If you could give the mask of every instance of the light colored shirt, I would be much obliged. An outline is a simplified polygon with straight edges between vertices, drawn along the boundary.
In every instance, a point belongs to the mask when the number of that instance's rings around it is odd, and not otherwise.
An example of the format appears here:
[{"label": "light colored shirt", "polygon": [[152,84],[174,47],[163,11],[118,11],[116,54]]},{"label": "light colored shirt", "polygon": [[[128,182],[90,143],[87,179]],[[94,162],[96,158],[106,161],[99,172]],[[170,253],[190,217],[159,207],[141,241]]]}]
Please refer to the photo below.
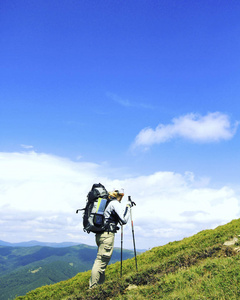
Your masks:
[{"label": "light colored shirt", "polygon": [[119,222],[121,226],[127,223],[130,215],[130,209],[129,205],[124,205],[120,203],[120,202],[116,200],[112,200],[108,205],[104,213],[104,216],[107,223],[113,223],[117,225]]}]

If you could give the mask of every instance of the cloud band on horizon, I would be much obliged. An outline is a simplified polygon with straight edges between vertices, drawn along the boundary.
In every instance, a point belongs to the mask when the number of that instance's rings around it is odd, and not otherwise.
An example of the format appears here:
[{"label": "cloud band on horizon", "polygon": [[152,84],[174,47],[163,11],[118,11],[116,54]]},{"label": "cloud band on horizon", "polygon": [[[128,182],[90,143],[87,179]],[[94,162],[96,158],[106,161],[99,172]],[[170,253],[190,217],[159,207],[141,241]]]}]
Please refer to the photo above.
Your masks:
[{"label": "cloud band on horizon", "polygon": [[[77,208],[83,208],[86,202],[86,196],[93,183],[100,182],[109,190],[113,187],[124,187],[126,194],[132,196],[137,205],[134,209],[134,218],[138,248],[152,247],[193,234],[205,228],[212,228],[238,217],[240,204],[238,189],[227,186],[214,187],[204,180],[195,178],[192,172],[179,173],[163,171],[158,171],[148,175],[142,175],[131,177],[126,176],[122,179],[111,178],[107,169],[102,165],[80,161],[75,162],[69,159],[43,153],[30,152],[22,153],[0,153],[0,220],[1,228],[0,239],[12,242],[18,242],[26,240],[53,241],[57,242],[68,241],[77,241],[89,244],[95,243],[93,237],[83,232],[82,227],[82,216],[75,213]],[[125,231],[125,245],[130,248],[132,244],[130,223]],[[127,196],[123,201],[127,202]]]}]

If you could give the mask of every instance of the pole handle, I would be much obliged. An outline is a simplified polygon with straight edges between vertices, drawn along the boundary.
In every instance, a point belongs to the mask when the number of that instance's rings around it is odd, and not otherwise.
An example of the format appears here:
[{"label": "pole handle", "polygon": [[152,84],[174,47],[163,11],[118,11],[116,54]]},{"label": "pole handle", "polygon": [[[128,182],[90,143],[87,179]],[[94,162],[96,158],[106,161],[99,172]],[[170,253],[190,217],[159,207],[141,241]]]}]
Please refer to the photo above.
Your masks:
[{"label": "pole handle", "polygon": [[128,196],[128,200],[131,202],[131,206],[136,206],[136,203],[131,200],[131,196]]}]

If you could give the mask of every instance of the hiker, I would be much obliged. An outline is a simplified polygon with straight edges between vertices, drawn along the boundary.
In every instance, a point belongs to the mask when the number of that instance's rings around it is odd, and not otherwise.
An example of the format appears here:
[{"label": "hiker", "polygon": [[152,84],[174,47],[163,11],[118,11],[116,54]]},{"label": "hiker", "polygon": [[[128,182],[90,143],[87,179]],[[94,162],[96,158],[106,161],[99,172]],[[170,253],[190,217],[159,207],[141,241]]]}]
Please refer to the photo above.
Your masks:
[{"label": "hiker", "polygon": [[89,287],[92,288],[99,284],[103,284],[105,279],[105,271],[108,264],[111,258],[113,250],[115,234],[119,228],[117,224],[123,225],[127,224],[130,214],[130,209],[132,206],[131,200],[128,200],[126,206],[121,205],[121,201],[124,195],[124,190],[115,190],[112,192],[110,192],[108,198],[111,200],[106,209],[104,213],[105,221],[107,226],[105,231],[100,233],[96,233],[96,243],[98,247],[97,257],[96,258],[92,270],[91,277],[89,283]]}]

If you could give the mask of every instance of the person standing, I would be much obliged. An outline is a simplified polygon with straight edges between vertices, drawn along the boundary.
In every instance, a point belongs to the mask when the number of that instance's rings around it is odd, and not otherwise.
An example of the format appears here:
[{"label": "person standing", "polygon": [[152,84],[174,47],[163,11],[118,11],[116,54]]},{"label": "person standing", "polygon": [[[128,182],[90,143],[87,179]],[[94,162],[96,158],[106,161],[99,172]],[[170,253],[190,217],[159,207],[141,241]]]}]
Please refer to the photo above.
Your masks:
[{"label": "person standing", "polygon": [[119,228],[117,224],[123,225],[127,224],[130,214],[130,209],[132,205],[131,199],[130,201],[129,199],[125,207],[121,203],[124,193],[123,189],[119,190],[115,190],[109,193],[109,197],[110,201],[106,208],[104,213],[105,221],[105,228],[104,232],[96,233],[95,237],[98,248],[97,256],[94,263],[92,268],[91,277],[89,281],[89,287],[92,288],[99,284],[103,284],[105,280],[105,271],[113,253],[114,243],[115,234]]}]

